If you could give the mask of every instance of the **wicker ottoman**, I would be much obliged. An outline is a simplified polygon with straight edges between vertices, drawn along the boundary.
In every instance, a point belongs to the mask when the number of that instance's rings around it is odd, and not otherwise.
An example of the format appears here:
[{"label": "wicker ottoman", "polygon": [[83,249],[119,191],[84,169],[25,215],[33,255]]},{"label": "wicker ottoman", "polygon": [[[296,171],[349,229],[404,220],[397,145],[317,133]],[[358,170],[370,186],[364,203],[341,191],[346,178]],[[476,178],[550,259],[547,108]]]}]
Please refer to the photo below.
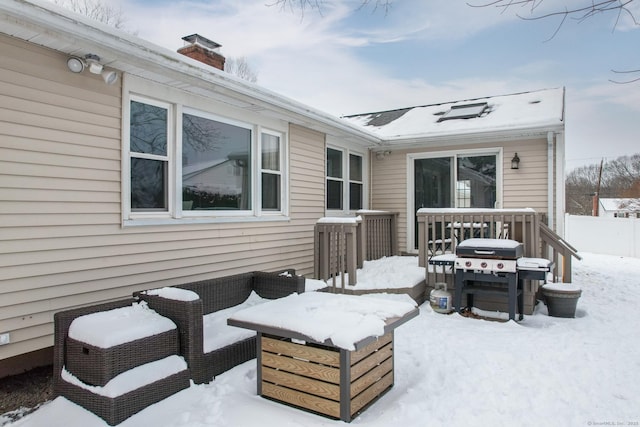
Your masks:
[{"label": "wicker ottoman", "polygon": [[[66,338],[66,356],[65,365],[67,370],[84,383],[95,386],[103,386],[116,376],[132,368],[178,353],[179,339],[176,325],[170,320],[147,308],[146,305],[137,304],[130,306],[81,316],[73,320],[69,329],[69,334]],[[106,326],[106,330],[99,334],[97,330]]]},{"label": "wicker ottoman", "polygon": [[[62,379],[58,386],[58,390],[61,395],[95,414],[104,420],[110,425],[116,425],[145,408],[166,398],[190,386],[190,373],[183,358],[175,355],[158,361],[152,362],[125,372],[116,377],[105,387],[95,387],[85,385],[66,370],[62,372]],[[140,373],[140,368],[156,375],[148,375],[148,382],[136,384],[137,388],[120,392],[110,387],[111,383],[117,382],[124,383],[131,383],[126,376]]]}]

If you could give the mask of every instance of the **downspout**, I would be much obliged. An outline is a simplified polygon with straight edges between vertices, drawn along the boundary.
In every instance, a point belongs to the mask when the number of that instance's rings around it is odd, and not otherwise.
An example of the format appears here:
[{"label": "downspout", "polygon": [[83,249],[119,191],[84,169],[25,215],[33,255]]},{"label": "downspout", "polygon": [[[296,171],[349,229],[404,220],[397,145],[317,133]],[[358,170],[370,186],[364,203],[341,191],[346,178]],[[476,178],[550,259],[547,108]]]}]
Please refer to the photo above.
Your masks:
[{"label": "downspout", "polygon": [[548,224],[549,228],[554,229],[554,170],[553,166],[554,154],[553,150],[554,146],[554,134],[551,130],[547,133],[548,157],[547,167],[548,169],[548,187],[547,191],[548,199],[547,203],[548,205]]},{"label": "downspout", "polygon": [[566,204],[565,181],[565,148],[564,133],[557,133],[555,137],[556,148],[555,152],[556,158],[555,164],[556,174],[556,198],[556,210],[555,208],[557,222],[556,229],[557,234],[564,238],[565,236],[565,214]]}]

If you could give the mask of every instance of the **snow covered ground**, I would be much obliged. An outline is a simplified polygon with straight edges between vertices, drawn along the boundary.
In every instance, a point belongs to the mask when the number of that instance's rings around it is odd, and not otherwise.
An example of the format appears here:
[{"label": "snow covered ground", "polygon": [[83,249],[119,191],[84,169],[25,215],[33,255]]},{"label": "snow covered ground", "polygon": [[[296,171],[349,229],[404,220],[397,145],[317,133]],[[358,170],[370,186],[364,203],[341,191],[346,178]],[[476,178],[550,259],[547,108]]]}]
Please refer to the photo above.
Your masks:
[{"label": "snow covered ground", "polygon": [[[519,322],[494,322],[434,313],[427,302],[420,307],[422,314],[396,330],[395,386],[385,395],[350,424],[377,427],[402,426],[590,426],[603,425],[640,426],[640,344],[636,305],[640,300],[640,259],[582,253],[584,260],[574,262],[574,282],[582,287],[576,319],[549,318],[545,305],[539,304],[534,314]],[[120,426],[190,426],[334,426],[342,423],[279,404],[256,396],[256,363],[254,359],[222,374],[209,384],[194,386],[144,410],[123,422]],[[59,397],[10,426],[15,427],[87,427],[108,425],[101,419],[63,398]]]}]

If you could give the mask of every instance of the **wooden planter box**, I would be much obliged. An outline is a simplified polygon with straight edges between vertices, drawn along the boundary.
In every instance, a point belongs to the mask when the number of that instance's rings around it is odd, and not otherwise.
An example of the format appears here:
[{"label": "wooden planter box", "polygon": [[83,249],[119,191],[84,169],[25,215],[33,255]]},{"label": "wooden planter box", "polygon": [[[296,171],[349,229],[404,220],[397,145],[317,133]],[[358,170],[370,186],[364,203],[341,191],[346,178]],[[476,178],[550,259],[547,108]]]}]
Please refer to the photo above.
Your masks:
[{"label": "wooden planter box", "polygon": [[349,422],[373,402],[392,387],[394,382],[393,341],[392,331],[356,351],[351,351],[324,345],[296,342],[286,338],[263,334],[259,334],[258,375],[258,393],[262,396],[330,417]]}]

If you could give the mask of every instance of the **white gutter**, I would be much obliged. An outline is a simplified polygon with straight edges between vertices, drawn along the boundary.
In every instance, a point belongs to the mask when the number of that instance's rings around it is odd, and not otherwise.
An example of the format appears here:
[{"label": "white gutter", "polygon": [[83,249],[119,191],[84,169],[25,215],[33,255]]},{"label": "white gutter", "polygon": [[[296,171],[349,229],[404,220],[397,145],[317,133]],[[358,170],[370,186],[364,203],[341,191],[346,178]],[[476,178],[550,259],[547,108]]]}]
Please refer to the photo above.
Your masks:
[{"label": "white gutter", "polygon": [[548,200],[547,202],[548,206],[548,224],[549,228],[554,229],[554,167],[553,169],[554,162],[554,132],[549,131],[547,134],[547,139],[548,157],[547,161],[548,175],[548,190],[547,188]]},{"label": "white gutter", "polygon": [[565,201],[565,148],[564,133],[556,134],[556,169],[555,167],[556,175],[556,217],[557,221],[556,228],[556,233],[564,238],[565,229],[564,225]]},{"label": "white gutter", "polygon": [[383,136],[381,137],[388,147],[417,148],[422,148],[431,146],[440,147],[444,142],[447,146],[458,145],[466,145],[473,141],[473,143],[478,143],[521,140],[543,137],[550,131],[555,132],[563,132],[563,123],[556,122],[545,125],[524,128],[495,130],[478,130],[461,133],[437,135],[429,134],[422,134],[417,136],[407,137],[393,137]]}]

